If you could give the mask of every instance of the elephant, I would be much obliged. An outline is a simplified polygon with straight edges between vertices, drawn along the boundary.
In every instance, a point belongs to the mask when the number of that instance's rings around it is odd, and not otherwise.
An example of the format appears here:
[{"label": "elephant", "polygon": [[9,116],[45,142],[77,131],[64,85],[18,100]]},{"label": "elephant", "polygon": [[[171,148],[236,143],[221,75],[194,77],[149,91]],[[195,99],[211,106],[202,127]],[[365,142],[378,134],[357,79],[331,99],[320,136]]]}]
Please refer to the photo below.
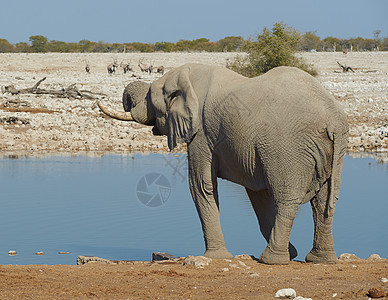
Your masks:
[{"label": "elephant", "polygon": [[220,223],[217,178],[225,179],[241,185],[245,188],[258,220],[260,231],[268,243],[257,261],[267,264],[286,264],[297,256],[297,250],[289,241],[293,222],[300,204],[310,202],[313,212],[314,228],[313,247],[304,260],[315,263],[335,263],[337,259],[334,249],[332,229],[333,217],[339,194],[344,156],[346,152],[348,136],[348,121],[342,108],[335,98],[319,84],[318,80],[298,68],[282,66],[254,78],[247,78],[225,67],[196,64],[186,64],[170,71],[150,84],[142,82],[133,82],[126,87],[123,96],[124,112],[115,110],[98,101],[99,108],[106,114],[118,120],[133,121],[153,127],[153,135],[166,135],[170,151],[180,143],[187,143],[189,188],[201,222],[206,250],[203,256],[211,258],[229,258],[233,257],[226,247]]}]

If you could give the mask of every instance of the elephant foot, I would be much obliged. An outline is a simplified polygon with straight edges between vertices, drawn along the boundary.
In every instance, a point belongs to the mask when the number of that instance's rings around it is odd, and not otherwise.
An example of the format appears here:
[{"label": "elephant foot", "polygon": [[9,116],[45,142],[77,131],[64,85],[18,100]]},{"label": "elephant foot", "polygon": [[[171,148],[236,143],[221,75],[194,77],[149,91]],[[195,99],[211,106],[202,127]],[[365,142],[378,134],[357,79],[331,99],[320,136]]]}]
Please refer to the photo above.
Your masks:
[{"label": "elephant foot", "polygon": [[205,251],[204,256],[209,258],[220,259],[232,259],[233,257],[233,255],[225,248],[221,248],[223,249],[209,249]]},{"label": "elephant foot", "polygon": [[307,255],[305,259],[306,262],[317,263],[333,264],[337,263],[337,259],[336,254],[334,251],[318,251],[314,249],[312,249]]},{"label": "elephant foot", "polygon": [[[290,253],[287,251],[283,252],[279,252],[273,251],[267,246],[267,247],[260,256],[259,258],[259,262],[266,264],[275,265],[282,265],[289,264],[290,258]],[[294,247],[295,251],[296,253],[296,249]]]}]

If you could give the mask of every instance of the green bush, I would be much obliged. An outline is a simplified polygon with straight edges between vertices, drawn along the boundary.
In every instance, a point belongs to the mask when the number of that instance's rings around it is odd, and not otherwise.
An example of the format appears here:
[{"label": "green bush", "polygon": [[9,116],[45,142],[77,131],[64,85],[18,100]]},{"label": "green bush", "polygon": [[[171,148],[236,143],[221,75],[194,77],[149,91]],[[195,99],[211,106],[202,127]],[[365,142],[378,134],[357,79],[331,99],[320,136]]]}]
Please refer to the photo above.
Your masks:
[{"label": "green bush", "polygon": [[255,40],[250,39],[245,45],[243,50],[246,54],[238,55],[233,61],[227,62],[227,67],[247,77],[254,77],[267,72],[271,69],[280,66],[290,66],[297,67],[315,76],[317,73],[312,67],[306,63],[302,59],[295,56],[300,40],[300,35],[295,29],[288,27],[283,23],[274,23],[272,30],[264,28],[262,33],[258,35]]}]

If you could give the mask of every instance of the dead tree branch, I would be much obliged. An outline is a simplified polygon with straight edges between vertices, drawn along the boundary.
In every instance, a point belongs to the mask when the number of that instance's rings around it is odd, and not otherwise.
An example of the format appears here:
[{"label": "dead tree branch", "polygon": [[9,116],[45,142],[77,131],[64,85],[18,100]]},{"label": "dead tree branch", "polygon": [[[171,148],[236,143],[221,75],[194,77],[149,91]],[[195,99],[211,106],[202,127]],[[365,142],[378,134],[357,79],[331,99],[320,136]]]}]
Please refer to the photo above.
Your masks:
[{"label": "dead tree branch", "polygon": [[337,64],[342,68],[343,72],[345,72],[352,71],[354,74],[354,70],[349,66],[344,65],[340,64],[337,60]]},{"label": "dead tree branch", "polygon": [[2,93],[11,93],[12,95],[25,94],[48,94],[56,96],[60,98],[79,99],[88,99],[93,100],[99,98],[96,96],[106,96],[105,94],[99,93],[95,93],[90,91],[84,90],[79,90],[75,83],[67,87],[60,90],[54,90],[42,89],[38,87],[46,78],[46,76],[36,83],[33,87],[29,88],[21,89],[17,89],[12,85],[6,86],[2,88]]}]

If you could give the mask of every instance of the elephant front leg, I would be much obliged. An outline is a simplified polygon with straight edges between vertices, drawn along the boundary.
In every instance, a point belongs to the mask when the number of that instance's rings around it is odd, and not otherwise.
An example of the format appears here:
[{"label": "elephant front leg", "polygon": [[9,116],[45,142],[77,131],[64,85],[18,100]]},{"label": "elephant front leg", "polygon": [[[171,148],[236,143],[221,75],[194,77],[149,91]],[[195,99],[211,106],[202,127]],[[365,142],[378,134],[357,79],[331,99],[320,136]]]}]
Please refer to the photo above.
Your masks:
[{"label": "elephant front leg", "polygon": [[217,181],[214,168],[212,166],[211,160],[209,161],[203,157],[197,157],[189,156],[189,181],[190,189],[202,226],[206,248],[205,256],[211,258],[233,258],[232,254],[226,249],[220,223],[219,206],[217,188]]}]

